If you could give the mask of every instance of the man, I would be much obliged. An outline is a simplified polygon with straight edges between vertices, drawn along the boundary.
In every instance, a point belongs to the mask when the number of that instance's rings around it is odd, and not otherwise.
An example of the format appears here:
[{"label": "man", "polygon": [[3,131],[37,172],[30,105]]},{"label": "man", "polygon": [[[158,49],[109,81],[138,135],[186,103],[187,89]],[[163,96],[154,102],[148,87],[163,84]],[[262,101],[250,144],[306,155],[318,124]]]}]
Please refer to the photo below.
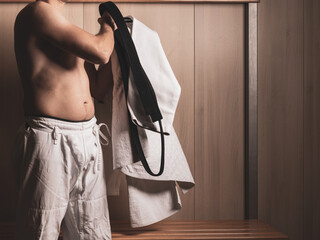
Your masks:
[{"label": "man", "polygon": [[[73,239],[111,239],[111,234],[105,180],[99,134],[99,126],[96,122],[93,98],[101,101],[112,85],[112,74],[109,59],[114,47],[113,32],[117,27],[110,15],[106,11],[98,20],[100,28],[99,34],[93,35],[70,23],[61,14],[66,1],[58,0],[38,0],[29,4],[19,12],[15,21],[14,30],[15,51],[18,68],[24,91],[24,100],[25,122],[16,136],[15,149],[15,163],[17,168],[18,198],[16,217],[16,239],[38,239],[51,240],[58,239],[61,225],[64,240]],[[98,72],[93,64],[100,64]]]}]

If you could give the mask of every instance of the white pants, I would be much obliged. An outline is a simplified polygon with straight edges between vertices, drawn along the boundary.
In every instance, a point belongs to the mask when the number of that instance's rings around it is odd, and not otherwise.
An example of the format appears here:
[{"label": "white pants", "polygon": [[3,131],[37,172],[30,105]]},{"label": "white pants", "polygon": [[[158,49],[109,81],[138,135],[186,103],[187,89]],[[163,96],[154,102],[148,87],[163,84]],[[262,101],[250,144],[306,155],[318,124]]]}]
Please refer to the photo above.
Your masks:
[{"label": "white pants", "polygon": [[94,240],[111,239],[111,231],[109,217],[105,174],[99,135],[101,124],[97,125],[95,117],[87,121],[79,122],[70,122],[47,117],[37,117],[27,116],[25,124],[21,127],[16,136],[14,151],[14,162],[17,170],[18,198],[16,213],[16,223],[15,236],[17,240],[33,240],[37,239],[50,240],[57,240],[61,226],[64,240],[77,240],[87,239]]}]

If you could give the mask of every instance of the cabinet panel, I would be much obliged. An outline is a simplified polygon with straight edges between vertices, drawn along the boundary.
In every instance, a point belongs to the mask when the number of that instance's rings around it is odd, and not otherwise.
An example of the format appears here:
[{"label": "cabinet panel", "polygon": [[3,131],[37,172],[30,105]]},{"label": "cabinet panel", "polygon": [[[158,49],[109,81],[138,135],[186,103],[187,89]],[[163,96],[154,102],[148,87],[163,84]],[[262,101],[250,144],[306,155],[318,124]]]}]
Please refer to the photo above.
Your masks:
[{"label": "cabinet panel", "polygon": [[13,220],[14,218],[16,190],[14,182],[16,175],[11,163],[11,151],[16,131],[23,120],[23,109],[22,105],[23,97],[23,92],[17,67],[14,50],[14,25],[15,17],[18,13],[26,4],[1,4],[0,11],[0,27],[1,31],[0,38],[0,108],[2,112],[0,120],[1,127],[0,142],[1,146],[0,160],[0,187],[6,197],[0,198],[0,203],[2,207],[0,210],[0,221],[6,221],[9,219]]},{"label": "cabinet panel", "polygon": [[304,186],[303,184],[304,194],[303,198],[304,204],[304,240],[311,239],[311,240],[320,239],[320,207],[319,203],[320,195],[319,185],[320,179],[320,71],[319,67],[320,63],[320,31],[319,27],[320,19],[320,8],[319,1],[315,0],[304,1],[304,89],[303,95],[304,119],[304,140],[303,144],[304,148]]},{"label": "cabinet panel", "polygon": [[303,1],[298,0],[282,1],[262,0],[258,7],[258,88],[258,150],[259,154],[258,173],[259,219],[275,227],[280,231],[288,235],[290,239],[295,240],[303,239],[302,230],[303,222],[303,9]]},{"label": "cabinet panel", "polygon": [[244,56],[244,5],[212,4],[197,4],[195,8],[195,179],[196,183],[195,190],[195,220],[206,219],[240,219],[244,217],[244,71],[245,67]]}]

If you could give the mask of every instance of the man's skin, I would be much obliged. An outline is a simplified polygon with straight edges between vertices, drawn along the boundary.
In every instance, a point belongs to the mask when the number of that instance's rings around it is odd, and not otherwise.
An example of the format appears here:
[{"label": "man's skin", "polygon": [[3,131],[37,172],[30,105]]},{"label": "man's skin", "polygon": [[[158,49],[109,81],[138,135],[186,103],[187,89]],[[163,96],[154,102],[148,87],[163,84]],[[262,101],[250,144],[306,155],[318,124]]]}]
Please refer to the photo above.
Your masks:
[{"label": "man's skin", "polygon": [[[26,115],[45,115],[75,121],[81,121],[90,119],[95,115],[93,97],[101,101],[112,86],[112,81],[111,64],[109,60],[114,47],[114,40],[112,27],[105,22],[109,19],[114,25],[117,28],[109,14],[105,12],[102,17],[98,19],[100,26],[99,34],[93,35],[72,24],[65,19],[62,14],[63,7],[67,1],[57,0],[38,0],[27,5],[17,16],[14,28],[15,46],[15,52],[20,76],[22,81],[24,92],[24,110]],[[93,64],[100,64],[98,72]]]}]

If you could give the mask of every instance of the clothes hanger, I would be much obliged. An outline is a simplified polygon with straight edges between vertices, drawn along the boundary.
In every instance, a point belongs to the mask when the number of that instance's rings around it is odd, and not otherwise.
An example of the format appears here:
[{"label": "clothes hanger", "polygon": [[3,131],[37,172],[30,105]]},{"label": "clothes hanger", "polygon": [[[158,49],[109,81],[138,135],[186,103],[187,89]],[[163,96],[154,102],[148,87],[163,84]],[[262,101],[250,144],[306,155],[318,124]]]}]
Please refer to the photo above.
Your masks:
[{"label": "clothes hanger", "polygon": [[124,21],[127,22],[133,22],[133,20],[129,17],[123,17]]}]

